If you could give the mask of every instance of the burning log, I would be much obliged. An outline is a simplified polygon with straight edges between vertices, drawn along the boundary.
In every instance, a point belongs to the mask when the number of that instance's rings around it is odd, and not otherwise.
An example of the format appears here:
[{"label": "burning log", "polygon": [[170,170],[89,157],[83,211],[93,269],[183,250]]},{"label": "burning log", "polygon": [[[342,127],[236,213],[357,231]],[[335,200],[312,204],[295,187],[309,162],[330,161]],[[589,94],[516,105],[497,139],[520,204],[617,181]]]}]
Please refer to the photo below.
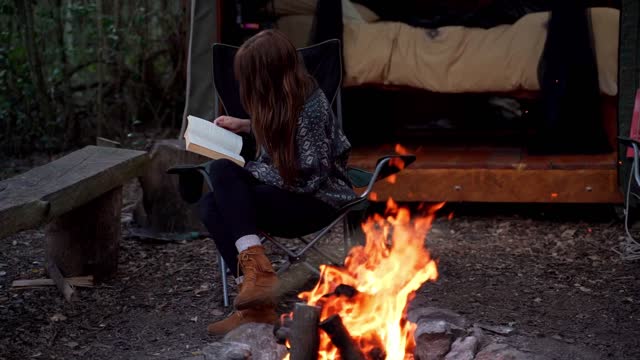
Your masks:
[{"label": "burning log", "polygon": [[345,296],[348,298],[352,298],[358,294],[358,290],[351,286],[343,284],[339,284],[334,291],[335,295],[340,296]]},{"label": "burning log", "polygon": [[318,359],[319,341],[318,325],[321,308],[316,306],[312,306],[301,303],[295,305],[293,313],[293,322],[290,329],[289,336],[289,341],[291,346],[290,353],[290,360],[314,360]]},{"label": "burning log", "polygon": [[274,326],[273,333],[277,343],[282,345],[286,345],[286,342],[289,338],[291,331],[291,326],[293,321],[289,315],[283,315],[278,323]]},{"label": "burning log", "polygon": [[378,347],[376,347],[370,351],[368,355],[369,359],[374,360],[382,360],[386,359],[386,355],[385,351]]},{"label": "burning log", "polygon": [[338,349],[342,360],[365,360],[364,355],[356,345],[343,324],[341,317],[336,314],[331,316],[319,324],[319,327],[327,333],[332,342]]}]

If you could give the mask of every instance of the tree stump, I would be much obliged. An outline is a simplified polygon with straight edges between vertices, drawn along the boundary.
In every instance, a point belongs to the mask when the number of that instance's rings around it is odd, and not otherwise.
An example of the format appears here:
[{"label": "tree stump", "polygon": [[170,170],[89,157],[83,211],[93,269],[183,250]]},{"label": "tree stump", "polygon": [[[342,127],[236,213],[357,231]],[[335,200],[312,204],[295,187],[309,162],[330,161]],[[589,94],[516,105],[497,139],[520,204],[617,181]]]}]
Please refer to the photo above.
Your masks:
[{"label": "tree stump", "polygon": [[[96,282],[104,281],[112,277],[117,271],[119,246],[121,233],[122,185],[101,195],[93,200],[70,211],[52,220],[45,228],[45,237],[46,241],[45,250],[47,266],[50,273],[54,264],[64,277],[87,275],[93,275]],[[48,274],[54,277],[55,274]]]},{"label": "tree stump", "polygon": [[210,159],[185,150],[184,141],[170,139],[156,142],[153,147],[150,154],[150,164],[146,173],[139,178],[143,193],[142,200],[137,204],[134,214],[134,220],[138,226],[142,227],[152,232],[161,233],[174,233],[206,230],[198,219],[197,204],[188,204],[181,198],[178,187],[178,176],[165,173],[169,168],[177,165],[194,164],[204,163]]}]

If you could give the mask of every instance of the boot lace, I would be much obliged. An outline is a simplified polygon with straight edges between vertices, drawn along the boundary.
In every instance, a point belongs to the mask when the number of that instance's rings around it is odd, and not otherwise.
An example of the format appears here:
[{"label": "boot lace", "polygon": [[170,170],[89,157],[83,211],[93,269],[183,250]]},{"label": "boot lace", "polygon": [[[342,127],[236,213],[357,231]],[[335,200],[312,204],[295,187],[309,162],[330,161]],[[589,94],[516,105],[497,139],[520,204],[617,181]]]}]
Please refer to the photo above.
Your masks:
[{"label": "boot lace", "polygon": [[[237,266],[237,274],[240,274],[241,267],[244,273],[244,278],[243,282],[247,280],[255,280],[256,276],[257,269],[255,265],[255,261],[250,257],[251,253],[245,252],[239,254],[239,260]],[[247,271],[252,270],[254,271]]]}]

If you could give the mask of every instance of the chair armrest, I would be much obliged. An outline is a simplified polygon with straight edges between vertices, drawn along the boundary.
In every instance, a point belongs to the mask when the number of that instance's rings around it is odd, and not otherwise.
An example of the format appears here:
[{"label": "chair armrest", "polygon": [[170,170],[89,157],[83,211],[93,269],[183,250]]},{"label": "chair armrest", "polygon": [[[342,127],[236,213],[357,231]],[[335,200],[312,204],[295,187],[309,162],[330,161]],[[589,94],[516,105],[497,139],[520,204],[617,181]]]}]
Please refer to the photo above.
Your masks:
[{"label": "chair armrest", "polygon": [[[391,155],[380,158],[377,162],[376,166],[376,170],[374,174],[375,181],[381,180],[394,174],[398,173],[411,164],[416,160],[416,156],[411,154],[405,155]],[[377,175],[376,171],[380,169]]]},{"label": "chair armrest", "polygon": [[630,146],[630,148],[634,144],[640,148],[640,142],[634,139],[628,138],[630,137],[618,136],[618,138],[619,142],[623,145]]},{"label": "chair armrest", "polygon": [[179,165],[169,168],[166,172],[173,175],[178,175],[178,190],[183,200],[188,203],[191,204],[198,202],[202,195],[203,183],[205,181],[209,184],[208,176],[203,165]]},{"label": "chair armrest", "polygon": [[349,167],[347,170],[349,179],[351,183],[355,188],[359,188],[366,187],[369,183],[374,173],[359,168]]},{"label": "chair armrest", "polygon": [[411,154],[405,155],[391,155],[380,158],[377,162],[376,167],[373,173],[366,190],[359,196],[363,197],[367,197],[372,190],[375,183],[378,181],[400,172],[416,160],[416,156]]},{"label": "chair armrest", "polygon": [[633,148],[633,163],[632,167],[633,171],[632,174],[635,180],[637,186],[640,186],[640,168],[639,170],[640,164],[640,143],[636,140],[627,137],[619,136],[618,139],[620,142],[622,144]]}]

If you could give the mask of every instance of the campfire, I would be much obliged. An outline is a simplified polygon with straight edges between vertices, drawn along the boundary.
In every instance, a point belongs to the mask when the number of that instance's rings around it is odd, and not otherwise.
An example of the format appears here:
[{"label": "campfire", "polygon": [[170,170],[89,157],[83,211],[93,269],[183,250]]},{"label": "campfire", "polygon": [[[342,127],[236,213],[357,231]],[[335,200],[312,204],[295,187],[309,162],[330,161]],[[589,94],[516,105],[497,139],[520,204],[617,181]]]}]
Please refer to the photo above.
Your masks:
[{"label": "campfire", "polygon": [[412,216],[408,208],[400,207],[390,198],[384,215],[375,214],[361,225],[366,236],[366,245],[352,248],[343,267],[322,265],[320,279],[311,291],[300,293],[299,297],[303,302],[297,304],[293,312],[283,317],[280,329],[276,332],[290,349],[290,360],[311,359],[376,360],[380,359],[395,360],[413,359],[415,325],[406,319],[407,307],[419,287],[427,281],[436,279],[438,275],[436,264],[425,247],[424,242],[435,213],[443,204],[420,209],[421,215]]}]

